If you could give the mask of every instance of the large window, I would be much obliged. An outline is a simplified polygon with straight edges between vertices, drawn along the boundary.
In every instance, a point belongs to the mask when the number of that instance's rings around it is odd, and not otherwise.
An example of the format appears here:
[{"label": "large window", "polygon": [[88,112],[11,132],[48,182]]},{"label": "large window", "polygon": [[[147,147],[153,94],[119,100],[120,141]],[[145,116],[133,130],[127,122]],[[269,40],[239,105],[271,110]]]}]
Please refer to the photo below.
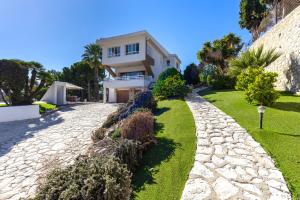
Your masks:
[{"label": "large window", "polygon": [[139,43],[135,43],[133,44],[127,44],[126,47],[126,55],[138,54],[139,52]]},{"label": "large window", "polygon": [[116,57],[120,56],[120,47],[112,47],[108,48],[108,57]]}]

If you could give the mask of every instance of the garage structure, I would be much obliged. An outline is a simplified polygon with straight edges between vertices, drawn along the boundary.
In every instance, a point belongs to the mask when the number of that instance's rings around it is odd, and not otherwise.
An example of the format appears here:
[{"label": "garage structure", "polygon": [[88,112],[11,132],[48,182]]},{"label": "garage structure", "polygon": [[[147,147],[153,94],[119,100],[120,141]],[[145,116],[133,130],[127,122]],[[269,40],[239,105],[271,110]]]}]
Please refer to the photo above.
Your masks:
[{"label": "garage structure", "polygon": [[[44,101],[52,104],[59,105],[64,105],[68,103],[67,98],[67,90],[82,90],[83,88],[70,83],[64,82],[56,81],[52,83],[52,84],[48,89],[47,91],[41,99],[41,101]],[[77,98],[73,98],[75,102],[77,101]]]}]

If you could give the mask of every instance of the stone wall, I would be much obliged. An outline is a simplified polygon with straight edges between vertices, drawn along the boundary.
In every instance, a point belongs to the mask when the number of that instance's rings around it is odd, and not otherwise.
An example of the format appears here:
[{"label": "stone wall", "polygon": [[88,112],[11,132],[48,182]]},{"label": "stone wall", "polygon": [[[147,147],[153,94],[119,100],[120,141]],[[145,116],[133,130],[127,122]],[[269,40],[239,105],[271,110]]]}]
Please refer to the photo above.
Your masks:
[{"label": "stone wall", "polygon": [[260,46],[264,45],[265,50],[275,48],[277,52],[281,53],[280,57],[266,68],[266,70],[278,73],[278,79],[276,85],[277,90],[282,90],[294,92],[300,92],[300,5],[297,8],[277,24],[273,27],[261,37],[252,44],[251,49],[255,49]]}]

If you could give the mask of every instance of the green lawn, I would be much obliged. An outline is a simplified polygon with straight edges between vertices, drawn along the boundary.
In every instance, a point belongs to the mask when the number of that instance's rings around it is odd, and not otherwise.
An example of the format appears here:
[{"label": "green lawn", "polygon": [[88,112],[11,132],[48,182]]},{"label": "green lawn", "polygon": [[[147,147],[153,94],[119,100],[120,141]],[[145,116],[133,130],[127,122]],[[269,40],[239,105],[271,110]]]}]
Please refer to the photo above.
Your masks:
[{"label": "green lawn", "polygon": [[6,107],[8,105],[4,104],[0,104],[0,107]]},{"label": "green lawn", "polygon": [[248,104],[244,99],[243,92],[237,91],[226,91],[204,91],[200,93],[204,97],[226,113],[233,117],[240,125],[248,130],[255,140],[259,142],[269,154],[273,157],[276,162],[276,166],[282,171],[285,178],[289,185],[289,188],[293,195],[293,198],[300,198],[300,96],[297,96],[289,94],[283,94],[275,105],[271,108],[268,107],[264,115],[264,126],[263,130],[258,129],[259,121],[257,110],[257,106]]},{"label": "green lawn", "polygon": [[180,100],[166,100],[158,102],[158,106],[159,110],[156,116],[157,127],[156,134],[158,145],[154,146],[146,152],[143,158],[143,162],[137,172],[134,178],[134,187],[135,199],[141,199],[146,200],[150,199],[167,200],[180,199],[186,181],[193,164],[196,147],[195,126],[192,114],[184,101]]}]

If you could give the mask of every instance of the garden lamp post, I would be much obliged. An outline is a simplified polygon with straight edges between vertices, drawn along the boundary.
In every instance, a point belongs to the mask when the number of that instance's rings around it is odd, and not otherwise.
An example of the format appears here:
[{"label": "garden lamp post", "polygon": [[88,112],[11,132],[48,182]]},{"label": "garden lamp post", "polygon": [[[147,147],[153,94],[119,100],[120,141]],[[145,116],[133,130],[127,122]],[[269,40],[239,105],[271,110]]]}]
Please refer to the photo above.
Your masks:
[{"label": "garden lamp post", "polygon": [[259,124],[261,130],[263,126],[263,113],[265,112],[265,108],[262,104],[258,107],[259,119]]}]

